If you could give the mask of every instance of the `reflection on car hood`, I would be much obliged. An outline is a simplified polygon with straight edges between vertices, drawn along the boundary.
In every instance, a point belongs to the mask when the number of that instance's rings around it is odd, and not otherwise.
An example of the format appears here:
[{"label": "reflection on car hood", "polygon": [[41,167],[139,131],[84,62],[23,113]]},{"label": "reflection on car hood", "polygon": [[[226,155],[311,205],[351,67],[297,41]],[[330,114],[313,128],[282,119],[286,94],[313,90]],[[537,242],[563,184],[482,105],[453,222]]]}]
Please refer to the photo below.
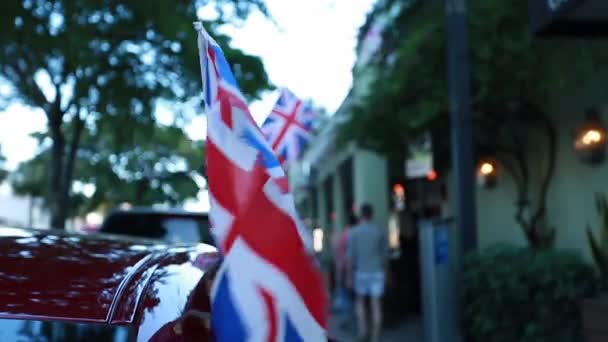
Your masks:
[{"label": "reflection on car hood", "polygon": [[124,312],[124,302],[131,311],[135,310],[136,303],[152,273],[154,260],[167,253],[165,246],[139,245],[116,239],[64,234],[63,233],[4,228],[0,228],[0,311],[0,318],[49,319],[85,322],[108,322],[114,312]]}]

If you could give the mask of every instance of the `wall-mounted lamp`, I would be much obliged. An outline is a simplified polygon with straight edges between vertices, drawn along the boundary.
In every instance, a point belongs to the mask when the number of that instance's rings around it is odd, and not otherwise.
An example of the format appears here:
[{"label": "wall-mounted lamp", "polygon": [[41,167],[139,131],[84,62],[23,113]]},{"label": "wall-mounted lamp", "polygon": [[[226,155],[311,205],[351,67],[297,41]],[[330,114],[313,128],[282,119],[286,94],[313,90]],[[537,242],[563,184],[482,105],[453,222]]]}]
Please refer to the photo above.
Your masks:
[{"label": "wall-mounted lamp", "polygon": [[601,120],[599,112],[597,109],[589,109],[585,115],[585,122],[579,126],[575,133],[574,148],[581,161],[591,165],[597,165],[601,163],[605,160],[606,142],[606,138],[607,132]]},{"label": "wall-mounted lamp", "polygon": [[477,176],[478,184],[486,188],[492,188],[496,185],[498,176],[498,170],[497,164],[494,160],[488,159],[483,159],[478,165],[477,172]]}]

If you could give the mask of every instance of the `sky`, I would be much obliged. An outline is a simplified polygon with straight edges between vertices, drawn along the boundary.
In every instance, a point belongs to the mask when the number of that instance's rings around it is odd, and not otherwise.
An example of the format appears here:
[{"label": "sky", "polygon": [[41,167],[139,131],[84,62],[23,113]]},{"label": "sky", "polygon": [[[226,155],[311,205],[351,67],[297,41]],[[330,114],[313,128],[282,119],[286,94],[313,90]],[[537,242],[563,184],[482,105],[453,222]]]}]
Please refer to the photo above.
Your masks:
[{"label": "sky", "polygon": [[[352,82],[351,70],[355,60],[356,37],[359,29],[373,5],[374,0],[310,0],[302,1],[266,0],[266,5],[275,22],[271,22],[259,13],[253,13],[242,25],[225,27],[223,31],[232,37],[232,45],[250,54],[261,57],[271,82],[278,87],[286,86],[301,98],[310,99],[317,105],[324,107],[330,114],[336,110],[348,92]],[[21,162],[34,157],[37,147],[36,141],[29,137],[31,133],[45,129],[46,121],[42,112],[17,104],[0,113],[0,145],[11,169]],[[260,100],[250,104],[250,111],[260,125],[272,108],[278,96],[278,91],[265,92]],[[204,139],[206,132],[205,118],[201,114],[186,129],[188,134],[194,139]],[[161,111],[160,116],[167,118],[168,113]],[[3,90],[0,85],[0,97]]]}]

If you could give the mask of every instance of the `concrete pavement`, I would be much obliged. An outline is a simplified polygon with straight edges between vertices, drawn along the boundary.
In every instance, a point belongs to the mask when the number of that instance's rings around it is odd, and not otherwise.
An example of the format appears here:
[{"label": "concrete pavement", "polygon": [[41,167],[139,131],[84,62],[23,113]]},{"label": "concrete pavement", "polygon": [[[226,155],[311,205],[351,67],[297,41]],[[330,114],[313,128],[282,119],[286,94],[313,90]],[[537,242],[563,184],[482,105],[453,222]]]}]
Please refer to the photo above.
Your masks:
[{"label": "concrete pavement", "polygon": [[[385,328],[382,333],[381,340],[383,342],[423,342],[423,336],[421,322],[418,317],[408,317],[401,320],[393,326]],[[334,313],[330,316],[329,323],[329,335],[338,342],[347,342],[356,341],[356,324],[352,315],[341,313]]]}]

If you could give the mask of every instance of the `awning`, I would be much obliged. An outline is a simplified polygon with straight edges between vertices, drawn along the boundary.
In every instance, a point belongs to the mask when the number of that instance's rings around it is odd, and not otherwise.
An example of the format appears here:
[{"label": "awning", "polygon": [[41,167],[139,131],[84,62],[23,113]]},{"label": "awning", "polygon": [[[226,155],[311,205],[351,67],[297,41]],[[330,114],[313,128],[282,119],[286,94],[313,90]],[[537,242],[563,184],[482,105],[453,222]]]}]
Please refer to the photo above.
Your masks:
[{"label": "awning", "polygon": [[608,36],[608,0],[529,0],[529,7],[530,21],[533,32],[538,35],[545,36],[563,36],[586,37],[604,37]]}]

